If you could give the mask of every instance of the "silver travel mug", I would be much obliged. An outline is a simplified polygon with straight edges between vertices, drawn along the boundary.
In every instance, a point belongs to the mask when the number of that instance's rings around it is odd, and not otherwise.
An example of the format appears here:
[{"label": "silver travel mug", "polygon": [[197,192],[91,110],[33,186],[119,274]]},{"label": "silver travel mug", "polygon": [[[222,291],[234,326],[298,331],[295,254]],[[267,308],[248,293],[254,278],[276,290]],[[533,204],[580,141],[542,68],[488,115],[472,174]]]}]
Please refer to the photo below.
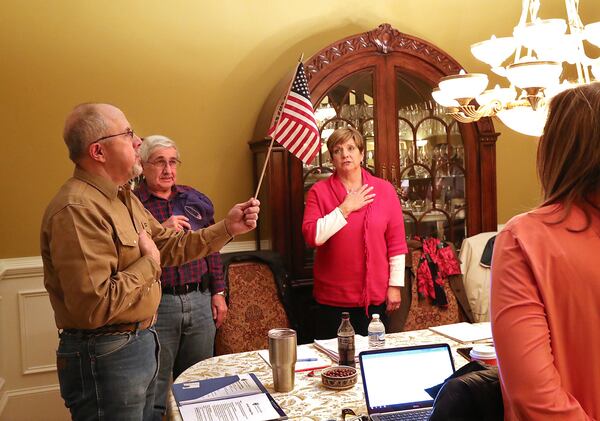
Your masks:
[{"label": "silver travel mug", "polygon": [[287,328],[275,328],[268,331],[269,347],[269,361],[271,365],[273,374],[273,382],[275,391],[280,392],[288,392],[294,389],[295,374],[294,370],[297,357],[297,338],[295,330]]}]

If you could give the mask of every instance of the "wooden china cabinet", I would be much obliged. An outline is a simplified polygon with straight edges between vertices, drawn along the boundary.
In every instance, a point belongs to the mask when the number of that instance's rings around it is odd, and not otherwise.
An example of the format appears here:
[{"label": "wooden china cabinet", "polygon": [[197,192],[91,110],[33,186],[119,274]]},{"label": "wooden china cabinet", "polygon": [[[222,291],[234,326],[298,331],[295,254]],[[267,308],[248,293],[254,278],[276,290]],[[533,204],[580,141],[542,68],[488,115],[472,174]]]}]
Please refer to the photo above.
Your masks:
[{"label": "wooden china cabinet", "polygon": [[[374,174],[390,181],[396,188],[402,203],[407,236],[436,236],[451,242],[458,248],[465,237],[486,231],[495,231],[497,226],[496,205],[495,144],[498,135],[489,118],[470,124],[460,124],[444,114],[431,98],[431,90],[443,76],[458,73],[462,66],[438,48],[420,39],[401,33],[386,23],[375,29],[337,41],[323,49],[304,62],[313,104],[321,133],[323,147],[313,162],[308,166],[275,144],[259,196],[262,204],[257,237],[257,248],[276,250],[282,257],[288,270],[296,304],[296,314],[306,314],[312,286],[312,267],[314,251],[306,247],[301,232],[305,195],[314,182],[329,176],[333,171],[325,144],[327,137],[335,128],[351,126],[359,130],[366,140],[364,166]],[[249,143],[253,153],[254,175],[256,184],[266,156],[270,139],[265,137],[273,112],[289,81],[287,76],[280,83],[264,106],[256,126],[255,137]],[[310,329],[306,325],[306,332],[300,332],[301,340],[310,340]]]}]

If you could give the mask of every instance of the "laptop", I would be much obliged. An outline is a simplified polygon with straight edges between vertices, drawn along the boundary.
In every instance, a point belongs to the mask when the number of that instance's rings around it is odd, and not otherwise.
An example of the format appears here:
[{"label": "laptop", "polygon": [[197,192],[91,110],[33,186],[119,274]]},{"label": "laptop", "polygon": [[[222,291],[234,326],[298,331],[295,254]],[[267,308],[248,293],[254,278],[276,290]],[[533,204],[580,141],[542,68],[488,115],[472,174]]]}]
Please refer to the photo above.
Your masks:
[{"label": "laptop", "polygon": [[406,420],[427,420],[432,411],[434,401],[425,389],[439,384],[454,373],[454,364],[449,344],[431,344],[414,346],[372,350],[361,352],[359,358],[364,391],[368,413],[373,421]]}]

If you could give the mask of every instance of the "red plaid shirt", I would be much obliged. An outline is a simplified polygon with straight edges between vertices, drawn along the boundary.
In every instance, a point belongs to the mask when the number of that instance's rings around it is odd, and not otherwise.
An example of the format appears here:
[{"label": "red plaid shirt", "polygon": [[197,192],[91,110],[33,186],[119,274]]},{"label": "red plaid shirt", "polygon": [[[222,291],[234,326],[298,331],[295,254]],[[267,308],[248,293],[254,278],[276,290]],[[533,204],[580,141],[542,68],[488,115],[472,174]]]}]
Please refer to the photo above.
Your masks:
[{"label": "red plaid shirt", "polygon": [[[157,197],[150,192],[144,180],[134,191],[136,195],[153,216],[161,223],[168,219],[173,214],[187,216],[194,230],[214,224],[214,209],[212,203],[208,197],[189,186],[179,185],[173,186],[171,197],[167,200]],[[191,283],[201,283],[203,274],[208,274],[210,291],[213,295],[225,289],[223,266],[220,253],[216,252],[200,259],[192,261],[177,267],[163,267],[161,279],[162,286],[173,286]]]}]

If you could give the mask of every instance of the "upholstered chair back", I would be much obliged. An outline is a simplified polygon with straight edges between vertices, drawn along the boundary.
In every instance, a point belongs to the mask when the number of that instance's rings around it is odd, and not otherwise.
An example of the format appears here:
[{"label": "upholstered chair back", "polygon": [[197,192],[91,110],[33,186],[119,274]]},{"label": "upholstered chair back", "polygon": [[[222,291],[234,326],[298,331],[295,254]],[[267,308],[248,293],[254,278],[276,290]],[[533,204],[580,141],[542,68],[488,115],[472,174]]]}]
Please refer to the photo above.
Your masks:
[{"label": "upholstered chair back", "polygon": [[[405,285],[402,289],[402,297],[401,308],[390,316],[389,332],[395,332],[425,329],[434,326],[456,323],[463,321],[474,322],[473,315],[465,291],[462,274],[448,276],[442,287],[447,300],[447,305],[439,306],[432,303],[431,299],[421,296],[418,291],[417,270],[423,254],[421,241],[409,240],[409,252],[406,257]],[[451,252],[456,256],[453,246]]]},{"label": "upholstered chair back", "polygon": [[267,333],[270,329],[278,327],[292,327],[282,301],[277,282],[272,269],[273,265],[263,259],[256,258],[253,254],[245,254],[235,253],[234,259],[229,259],[225,254],[226,277],[228,284],[228,302],[229,308],[227,318],[223,324],[217,331],[215,342],[215,355],[243,352],[268,348],[268,340]]}]

